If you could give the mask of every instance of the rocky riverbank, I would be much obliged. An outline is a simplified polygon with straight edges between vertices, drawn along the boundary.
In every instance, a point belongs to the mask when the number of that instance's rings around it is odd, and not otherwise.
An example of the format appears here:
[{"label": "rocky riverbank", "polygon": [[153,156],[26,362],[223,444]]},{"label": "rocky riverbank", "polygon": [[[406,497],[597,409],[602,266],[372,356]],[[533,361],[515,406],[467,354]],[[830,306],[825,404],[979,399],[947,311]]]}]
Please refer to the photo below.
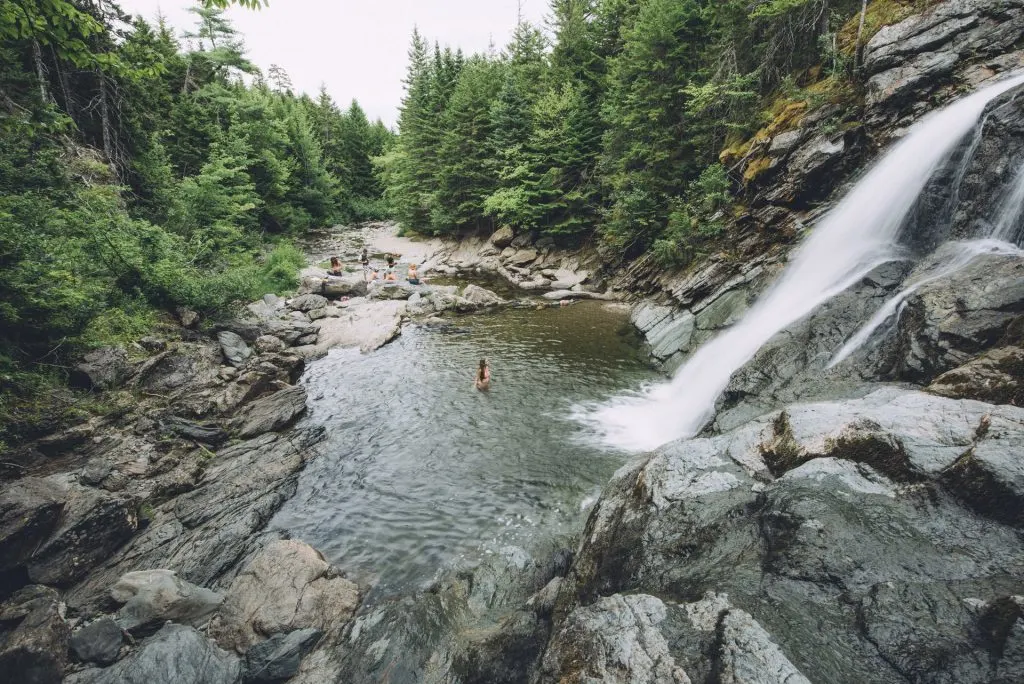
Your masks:
[{"label": "rocky riverbank", "polygon": [[[111,400],[108,413],[38,440],[5,456],[0,504],[0,668],[16,682],[123,682],[394,681],[473,682],[1015,682],[1024,680],[1024,408],[1024,276],[1020,255],[988,253],[955,272],[936,275],[931,262],[887,264],[771,340],[730,382],[713,421],[698,438],[673,442],[624,466],[606,487],[578,540],[554,540],[530,555],[516,550],[417,593],[377,604],[310,546],[266,530],[269,519],[294,492],[300,471],[320,453],[321,431],[298,425],[308,400],[298,381],[306,362],[339,345],[375,350],[400,333],[404,319],[436,324],[444,315],[516,304],[520,296],[438,283],[367,286],[358,271],[338,279],[311,265],[296,298],[265,297],[237,320],[207,327],[186,311],[175,335],[145,337],[133,348],[97,350],[78,367],[75,379]],[[310,248],[315,264],[336,253],[351,264],[361,248],[402,254],[428,277],[496,273],[536,306],[574,298],[626,299],[654,357],[670,369],[738,319],[785,265],[787,247],[822,211],[810,204],[831,195],[874,153],[935,105],[1021,64],[1024,3],[949,0],[879,33],[864,50],[869,89],[862,111],[817,113],[751,147],[735,168],[749,178],[750,210],[738,219],[735,245],[680,272],[666,273],[645,257],[617,273],[586,248],[570,251],[511,229],[453,244],[398,238],[387,225],[328,235]],[[1012,173],[1024,113],[1014,90],[993,103],[947,225],[932,210],[949,204],[938,181],[921,202],[911,246],[922,254],[949,236],[975,237],[990,190]],[[898,318],[842,363],[832,366],[833,352],[892,294],[919,281]]]}]

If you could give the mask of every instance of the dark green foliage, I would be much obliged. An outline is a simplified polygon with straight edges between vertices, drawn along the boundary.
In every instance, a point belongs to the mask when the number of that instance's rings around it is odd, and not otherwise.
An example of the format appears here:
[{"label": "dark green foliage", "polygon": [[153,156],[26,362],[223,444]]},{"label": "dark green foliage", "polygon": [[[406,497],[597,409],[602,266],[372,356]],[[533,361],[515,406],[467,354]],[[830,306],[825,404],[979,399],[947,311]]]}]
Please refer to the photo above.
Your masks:
[{"label": "dark green foliage", "polygon": [[837,29],[861,8],[856,0],[552,0],[547,34],[520,23],[504,52],[462,60],[448,50],[430,49],[422,36],[414,32],[398,143],[376,160],[387,199],[405,229],[434,233],[450,233],[505,224],[570,243],[596,235],[613,249],[605,252],[628,260],[653,247],[665,263],[685,264],[706,250],[725,229],[734,191],[739,188],[716,162],[727,141],[743,140],[761,127],[760,113],[781,83],[797,74],[806,81],[809,67],[821,66],[836,78],[849,76],[848,60],[839,59]]},{"label": "dark green foliage", "polygon": [[[379,122],[370,123],[356,101],[343,113],[323,93],[317,102],[292,93],[282,72],[273,73],[276,91],[265,86],[257,73],[254,86],[245,86],[239,75],[256,73],[219,3],[203,3],[194,10],[198,23],[185,52],[167,27],[129,19],[112,3],[72,3],[59,0],[6,3],[0,11],[0,421],[32,424],[22,409],[33,391],[60,379],[60,371],[86,347],[114,342],[129,343],[149,331],[164,311],[184,305],[214,317],[265,293],[294,290],[304,259],[291,240],[308,230],[364,216],[383,216],[386,209],[371,161],[391,146],[394,135]],[[0,443],[17,434],[0,426]]]}]

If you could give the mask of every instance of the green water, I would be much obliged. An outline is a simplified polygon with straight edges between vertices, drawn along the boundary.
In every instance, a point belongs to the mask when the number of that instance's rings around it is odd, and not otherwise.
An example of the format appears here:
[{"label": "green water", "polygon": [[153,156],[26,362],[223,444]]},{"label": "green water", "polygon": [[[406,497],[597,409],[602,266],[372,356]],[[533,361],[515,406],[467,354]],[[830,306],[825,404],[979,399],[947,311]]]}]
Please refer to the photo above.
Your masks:
[{"label": "green water", "polygon": [[[407,325],[398,341],[370,354],[338,349],[310,366],[303,380],[309,392],[309,421],[327,428],[327,452],[304,471],[297,494],[275,518],[274,525],[316,546],[334,563],[386,594],[424,585],[445,570],[475,563],[482,555],[529,547],[536,535],[576,529],[583,509],[627,456],[589,446],[578,425],[567,416],[576,403],[599,400],[655,377],[640,352],[623,309],[591,301],[560,308],[509,310],[494,314],[454,317],[442,329]],[[473,375],[480,357],[488,358],[494,379],[489,393],[474,390]]]}]

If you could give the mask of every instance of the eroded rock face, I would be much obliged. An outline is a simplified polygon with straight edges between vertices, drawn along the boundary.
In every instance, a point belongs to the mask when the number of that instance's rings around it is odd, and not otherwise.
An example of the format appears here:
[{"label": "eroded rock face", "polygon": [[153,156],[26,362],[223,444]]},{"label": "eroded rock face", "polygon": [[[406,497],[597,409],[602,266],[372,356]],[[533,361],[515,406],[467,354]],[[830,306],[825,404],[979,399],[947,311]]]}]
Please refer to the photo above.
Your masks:
[{"label": "eroded rock face", "polygon": [[[601,640],[587,634],[580,617],[605,609],[614,593],[657,595],[666,610],[657,627],[675,663],[694,681],[708,681],[705,673],[690,670],[683,643],[715,660],[716,681],[776,681],[883,682],[928,681],[987,682],[1024,676],[1015,657],[992,657],[1016,648],[1012,635],[1017,613],[1001,618],[998,632],[984,626],[999,612],[983,606],[1004,606],[1024,589],[1024,547],[1017,532],[1023,521],[1010,512],[1024,510],[1024,485],[1018,465],[1024,429],[1024,409],[940,398],[920,392],[884,388],[862,399],[795,405],[717,436],[676,442],[619,470],[591,515],[572,571],[561,583],[557,604],[569,613],[556,623],[545,664],[552,678],[588,669],[631,640],[625,629],[611,647],[588,646]],[[695,623],[673,617],[675,601],[713,625],[711,641],[695,633]],[[697,610],[688,602],[709,592],[728,595],[728,608]],[[566,655],[575,649],[584,655],[574,661]]]},{"label": "eroded rock face", "polygon": [[167,625],[125,658],[108,668],[86,670],[68,677],[65,681],[69,684],[179,684],[184,681],[198,684],[240,684],[242,669],[240,659],[220,649],[215,644],[193,628],[171,623]]},{"label": "eroded rock face", "polygon": [[54,476],[56,481],[64,483],[69,493],[61,524],[48,541],[35,552],[27,563],[28,575],[34,582],[57,586],[67,586],[83,578],[92,569],[104,561],[134,534],[138,526],[137,503],[129,494],[109,492],[68,482],[63,476]]},{"label": "eroded rock face", "polygon": [[235,419],[238,435],[243,438],[251,438],[268,432],[279,431],[293,424],[306,411],[306,390],[299,386],[292,386],[246,405]]},{"label": "eroded rock face", "polygon": [[88,353],[80,364],[76,366],[72,375],[72,382],[77,385],[88,389],[105,390],[114,389],[124,384],[134,373],[134,366],[129,362],[126,350],[121,347],[104,347]]},{"label": "eroded rock face", "polygon": [[7,681],[29,684],[59,684],[62,680],[64,668],[67,662],[69,633],[57,592],[47,587],[32,585],[21,589],[0,607],[0,670]]},{"label": "eroded rock face", "polygon": [[0,572],[6,572],[23,565],[56,529],[65,506],[67,489],[55,480],[27,477],[5,486],[0,493]]}]

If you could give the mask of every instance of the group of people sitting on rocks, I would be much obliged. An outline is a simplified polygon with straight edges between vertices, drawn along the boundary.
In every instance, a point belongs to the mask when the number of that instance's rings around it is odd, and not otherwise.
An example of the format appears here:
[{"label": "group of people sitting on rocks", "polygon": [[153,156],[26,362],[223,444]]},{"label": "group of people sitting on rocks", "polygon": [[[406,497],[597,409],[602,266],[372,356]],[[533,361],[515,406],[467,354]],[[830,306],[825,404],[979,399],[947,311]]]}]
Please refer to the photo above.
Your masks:
[{"label": "group of people sitting on rocks", "polygon": [[[364,277],[367,283],[373,283],[379,279],[385,282],[398,282],[395,268],[396,262],[396,255],[389,253],[385,255],[386,267],[378,267],[371,265],[368,250],[364,248],[361,254],[361,262]],[[344,269],[338,256],[332,256],[330,260],[330,267],[327,275],[339,277],[344,275]],[[421,284],[417,263],[409,263],[407,273],[407,281],[413,285]]]}]

